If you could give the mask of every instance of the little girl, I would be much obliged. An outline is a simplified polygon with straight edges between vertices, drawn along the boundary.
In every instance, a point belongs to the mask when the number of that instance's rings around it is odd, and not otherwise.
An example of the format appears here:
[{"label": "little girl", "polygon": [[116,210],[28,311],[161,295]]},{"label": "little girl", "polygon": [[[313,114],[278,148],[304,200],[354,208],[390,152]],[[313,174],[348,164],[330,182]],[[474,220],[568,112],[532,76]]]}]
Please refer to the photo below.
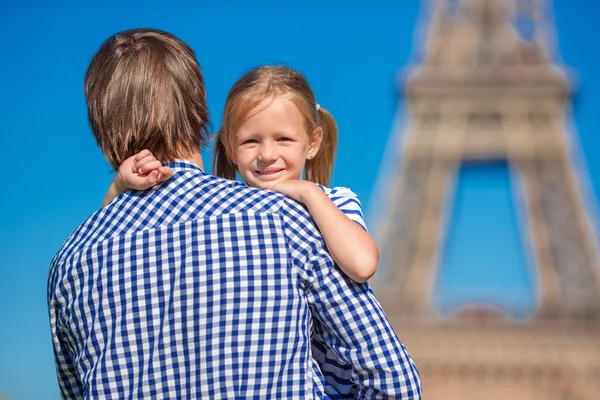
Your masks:
[{"label": "little girl", "polygon": [[[377,247],[367,232],[359,200],[353,192],[345,188],[327,188],[332,171],[337,141],[337,126],[331,114],[317,104],[309,84],[301,73],[284,66],[263,66],[250,71],[234,84],[228,95],[223,114],[221,130],[217,131],[213,167],[215,175],[234,180],[237,172],[248,185],[282,193],[304,204],[308,209],[321,232],[330,254],[342,271],[356,282],[365,282],[375,273],[379,256]],[[153,156],[147,149],[123,162],[104,200],[104,206],[125,189],[143,190],[169,178],[173,172]]]}]

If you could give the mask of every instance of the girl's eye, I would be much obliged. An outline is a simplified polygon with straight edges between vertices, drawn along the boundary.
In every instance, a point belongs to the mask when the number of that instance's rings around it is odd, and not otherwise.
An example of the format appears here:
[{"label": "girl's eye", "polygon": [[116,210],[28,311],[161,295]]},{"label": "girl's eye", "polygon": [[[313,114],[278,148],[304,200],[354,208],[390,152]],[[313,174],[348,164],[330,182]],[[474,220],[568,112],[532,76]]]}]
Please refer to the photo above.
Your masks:
[{"label": "girl's eye", "polygon": [[286,142],[288,141],[292,141],[292,139],[287,137],[282,137],[278,139],[278,141],[282,141]]},{"label": "girl's eye", "polygon": [[258,143],[256,139],[248,139],[244,141],[243,140],[242,145],[247,144],[254,144]]}]

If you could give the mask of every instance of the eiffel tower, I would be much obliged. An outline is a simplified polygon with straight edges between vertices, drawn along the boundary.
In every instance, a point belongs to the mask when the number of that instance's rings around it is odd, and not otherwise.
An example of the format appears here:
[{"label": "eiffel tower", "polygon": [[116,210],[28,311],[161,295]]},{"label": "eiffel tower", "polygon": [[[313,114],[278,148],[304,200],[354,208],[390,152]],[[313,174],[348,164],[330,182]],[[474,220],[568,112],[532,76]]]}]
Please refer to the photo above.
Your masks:
[{"label": "eiffel tower", "polygon": [[[404,89],[408,107],[408,123],[401,145],[401,163],[389,189],[385,221],[377,232],[384,265],[375,277],[373,287],[392,323],[416,361],[422,376],[425,396],[428,400],[565,399],[600,399],[600,269],[596,239],[573,162],[571,144],[565,128],[565,114],[570,101],[571,87],[566,73],[551,61],[541,0],[433,0],[423,62],[408,76]],[[527,321],[514,321],[501,310],[474,303],[443,319],[434,301],[434,290],[449,209],[448,205],[456,175],[464,163],[485,163],[499,160],[505,162],[516,172],[524,190],[522,199],[526,220],[523,230],[531,247],[537,305],[533,314]],[[530,27],[528,38],[518,27],[519,22]]]}]

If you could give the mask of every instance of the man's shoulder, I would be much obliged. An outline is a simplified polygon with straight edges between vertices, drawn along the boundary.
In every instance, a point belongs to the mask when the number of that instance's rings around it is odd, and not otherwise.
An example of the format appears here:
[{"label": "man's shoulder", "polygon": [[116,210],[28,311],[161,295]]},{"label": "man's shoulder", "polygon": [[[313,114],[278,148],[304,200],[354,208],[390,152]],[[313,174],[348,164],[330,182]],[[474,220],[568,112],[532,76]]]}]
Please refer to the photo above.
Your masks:
[{"label": "man's shoulder", "polygon": [[204,219],[232,213],[261,214],[277,214],[288,220],[290,216],[295,220],[309,221],[310,217],[307,211],[302,205],[279,193],[250,187],[242,183],[225,179],[208,174],[197,168],[178,167],[171,180],[150,190],[141,192],[129,191],[121,194],[105,207],[96,211],[77,227],[65,242],[54,259],[53,265],[91,246],[110,238],[133,232],[178,224],[192,220]]},{"label": "man's shoulder", "polygon": [[[241,212],[262,213],[275,213],[280,214],[295,213],[306,216],[309,216],[308,212],[304,206],[296,201],[278,192],[252,187],[237,181],[233,181],[211,175],[205,175],[205,179],[203,185],[207,186],[212,195],[224,206],[221,211],[224,213]],[[197,189],[201,192],[206,190],[200,186]]]}]

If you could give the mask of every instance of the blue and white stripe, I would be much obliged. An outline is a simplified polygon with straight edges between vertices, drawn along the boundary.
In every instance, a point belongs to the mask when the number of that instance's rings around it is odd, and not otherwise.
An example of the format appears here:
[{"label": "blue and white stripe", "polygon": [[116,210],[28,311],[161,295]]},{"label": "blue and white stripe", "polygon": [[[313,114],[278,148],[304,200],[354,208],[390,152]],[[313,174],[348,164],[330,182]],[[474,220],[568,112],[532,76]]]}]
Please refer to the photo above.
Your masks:
[{"label": "blue and white stripe", "polygon": [[175,173],[171,181],[147,192],[126,192],[95,213],[69,237],[51,264],[48,292],[50,316],[60,387],[64,399],[144,398],[183,399],[212,398],[333,398],[347,395],[326,384],[322,371],[336,368],[315,363],[310,345],[313,323],[321,333],[317,346],[330,349],[344,366],[350,366],[352,384],[344,381],[341,386],[364,398],[419,398],[420,382],[414,365],[390,326],[368,286],[354,284],[335,268],[317,229],[303,206],[283,196],[207,175],[188,162],[171,163]]}]

